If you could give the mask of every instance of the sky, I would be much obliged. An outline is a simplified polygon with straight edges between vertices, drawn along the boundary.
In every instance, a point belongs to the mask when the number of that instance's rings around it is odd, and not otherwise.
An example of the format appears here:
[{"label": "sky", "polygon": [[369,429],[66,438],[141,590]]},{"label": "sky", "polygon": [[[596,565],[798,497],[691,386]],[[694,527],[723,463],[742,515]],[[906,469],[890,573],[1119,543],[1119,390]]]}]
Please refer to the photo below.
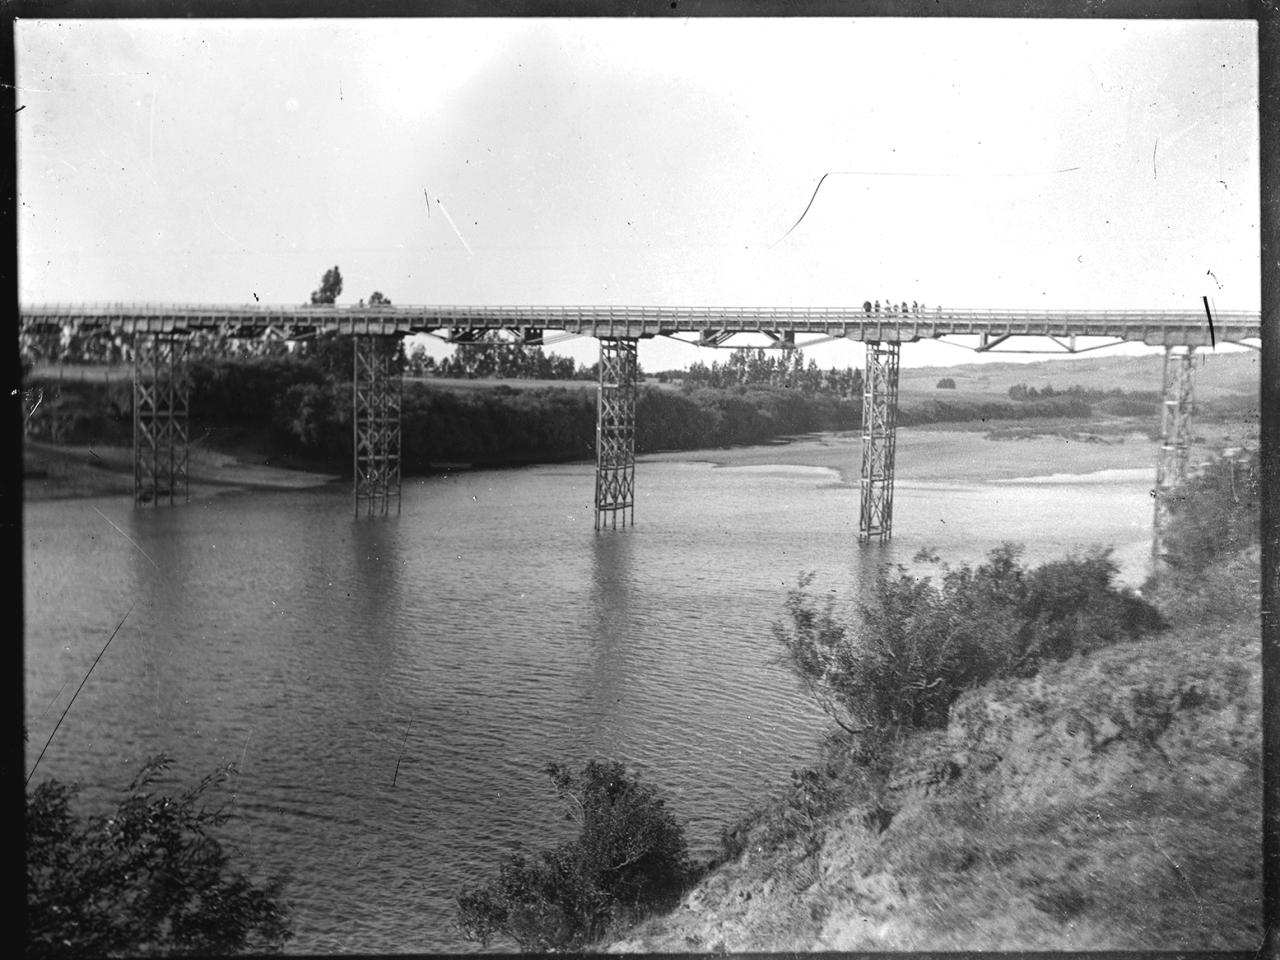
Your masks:
[{"label": "sky", "polygon": [[[1259,309],[1257,29],[1253,21],[902,19],[445,19],[407,20],[18,20],[16,27],[20,301],[306,302],[328,267],[340,266],[346,304],[380,291],[397,304],[553,304],[847,306],[874,300],[968,307],[1199,309],[1204,295],[1219,309]],[[658,339],[640,345],[646,371],[725,359],[724,354]],[[978,355],[937,344],[909,344],[903,365],[965,363]],[[862,345],[836,341],[805,351],[822,365],[861,365]],[[594,341],[575,337],[550,349],[589,362],[597,356]]]}]

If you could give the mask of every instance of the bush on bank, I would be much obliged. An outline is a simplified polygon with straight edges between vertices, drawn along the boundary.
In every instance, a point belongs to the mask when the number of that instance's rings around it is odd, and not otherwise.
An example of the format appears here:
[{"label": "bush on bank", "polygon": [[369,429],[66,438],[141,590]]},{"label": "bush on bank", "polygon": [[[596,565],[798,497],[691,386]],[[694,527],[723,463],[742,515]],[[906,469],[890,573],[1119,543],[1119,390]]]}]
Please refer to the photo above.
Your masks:
[{"label": "bush on bank", "polygon": [[1188,479],[1174,494],[1170,504],[1169,524],[1163,539],[1165,562],[1176,571],[1188,574],[1198,573],[1217,561],[1260,543],[1261,476],[1259,451],[1255,450],[1237,455],[1217,457]]},{"label": "bush on bank", "polygon": [[647,912],[672,906],[692,876],[683,829],[652,787],[627,774],[623,765],[614,761],[591,761],[576,773],[555,763],[546,768],[567,816],[578,823],[578,837],[532,856],[510,855],[500,865],[498,876],[486,884],[464,888],[457,897],[458,925],[466,938],[486,945],[498,933],[515,941],[524,950],[577,950],[600,938],[611,926],[631,923]]},{"label": "bush on bank", "polygon": [[146,763],[112,813],[81,818],[70,810],[76,788],[50,779],[27,791],[25,826],[26,880],[26,956],[60,958],[278,952],[293,935],[279,880],[257,883],[236,867],[211,830],[226,821],[227,815],[198,806],[204,794],[227,776],[225,772],[204,778],[196,787],[178,796],[158,795],[148,789],[171,762],[161,755]]},{"label": "bush on bank", "polygon": [[1117,568],[1108,551],[1097,551],[1028,569],[1019,558],[1020,548],[1007,544],[991,552],[987,562],[975,567],[944,568],[940,579],[915,575],[902,567],[882,569],[850,622],[837,617],[833,596],[820,603],[807,592],[812,579],[805,575],[786,599],[787,622],[773,624],[773,635],[781,650],[779,658],[826,713],[858,742],[867,760],[874,760],[889,744],[912,730],[945,727],[950,706],[963,691],[997,677],[1033,674],[1042,661],[1065,659],[1163,627],[1163,622],[1156,610],[1129,590],[1115,585]]}]

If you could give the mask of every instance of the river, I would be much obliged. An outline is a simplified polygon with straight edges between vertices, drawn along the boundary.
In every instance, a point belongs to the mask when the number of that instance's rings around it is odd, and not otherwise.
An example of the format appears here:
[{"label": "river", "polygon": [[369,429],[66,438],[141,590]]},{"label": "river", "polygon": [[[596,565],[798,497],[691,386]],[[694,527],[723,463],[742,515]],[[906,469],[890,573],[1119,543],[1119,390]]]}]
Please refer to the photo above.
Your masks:
[{"label": "river", "polygon": [[122,497],[26,503],[24,510],[25,679],[28,769],[113,628],[125,622],[59,730],[35,776],[83,781],[85,803],[99,803],[128,782],[145,757],[163,751],[177,760],[163,783],[177,788],[230,761],[238,768],[221,797],[236,817],[227,829],[238,860],[260,874],[286,874],[296,931],[289,953],[454,952],[470,948],[453,927],[453,899],[460,885],[491,877],[503,852],[536,849],[565,836],[544,767],[602,757],[621,759],[664,792],[699,855],[711,853],[721,828],[785,783],[791,770],[809,763],[826,722],[776,663],[769,629],[802,570],[815,573],[813,589],[849,598],[880,562],[907,562],[924,545],[953,562],[978,560],[1001,540],[1021,541],[1034,562],[1093,544],[1114,544],[1126,581],[1142,581],[1150,533],[1151,468],[956,483],[944,463],[897,485],[893,544],[857,548],[857,491],[830,469],[776,463],[717,467],[692,454],[639,464],[635,528],[596,534],[592,529],[593,466],[578,464],[461,473],[407,482],[400,517],[353,521],[349,488],[222,494],[173,509],[136,510]]}]

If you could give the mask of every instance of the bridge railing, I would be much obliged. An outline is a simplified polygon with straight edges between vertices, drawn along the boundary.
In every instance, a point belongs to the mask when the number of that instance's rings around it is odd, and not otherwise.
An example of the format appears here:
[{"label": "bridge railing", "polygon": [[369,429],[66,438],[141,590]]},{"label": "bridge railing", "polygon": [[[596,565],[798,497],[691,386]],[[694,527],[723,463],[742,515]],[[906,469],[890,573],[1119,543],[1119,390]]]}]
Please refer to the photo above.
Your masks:
[{"label": "bridge railing", "polygon": [[867,340],[907,340],[987,333],[998,336],[1097,336],[1164,344],[1195,344],[1261,337],[1260,314],[1246,311],[1215,311],[1210,319],[1202,308],[1182,311],[924,307],[868,312],[862,305],[809,307],[566,305],[377,305],[116,303],[56,303],[22,306],[19,316],[24,329],[58,325],[84,328],[107,327],[122,333],[209,329],[239,336],[274,330],[288,336],[316,330],[346,334],[400,335],[446,329],[560,329],[587,335],[614,337],[644,337],[708,331],[813,333]]}]

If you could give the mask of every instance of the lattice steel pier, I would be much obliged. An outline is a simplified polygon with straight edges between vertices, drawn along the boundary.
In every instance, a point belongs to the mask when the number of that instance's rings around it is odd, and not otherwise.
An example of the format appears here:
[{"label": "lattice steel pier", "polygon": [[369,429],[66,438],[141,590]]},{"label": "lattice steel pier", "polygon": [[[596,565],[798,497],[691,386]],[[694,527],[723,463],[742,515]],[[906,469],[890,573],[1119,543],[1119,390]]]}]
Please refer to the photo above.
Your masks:
[{"label": "lattice steel pier", "polygon": [[617,528],[620,514],[623,527],[634,522],[635,418],[637,357],[637,339],[600,338],[600,351],[596,449],[597,459],[595,491],[595,528],[598,532],[607,525]]},{"label": "lattice steel pier", "polygon": [[178,496],[185,502],[189,499],[188,454],[188,425],[190,382],[186,362],[189,337],[185,334],[137,334],[134,339],[133,411],[134,478],[135,506],[147,504],[158,506],[162,501],[172,506]]},{"label": "lattice steel pier", "polygon": [[891,537],[900,342],[870,341],[866,342],[866,369],[864,379],[862,453],[860,477],[861,499],[858,541],[863,544],[874,540],[885,541]]},{"label": "lattice steel pier", "polygon": [[392,500],[399,514],[401,503],[401,432],[402,380],[396,373],[394,367],[398,339],[391,336],[357,336],[353,337],[353,487],[355,517],[359,517],[363,508],[367,516],[387,516]]},{"label": "lattice steel pier", "polygon": [[1192,366],[1194,347],[1181,348],[1166,348],[1162,381],[1161,445],[1158,453],[1152,542],[1153,556],[1158,560],[1164,556],[1164,540],[1171,517],[1171,509],[1179,487],[1186,481],[1194,398]]}]

